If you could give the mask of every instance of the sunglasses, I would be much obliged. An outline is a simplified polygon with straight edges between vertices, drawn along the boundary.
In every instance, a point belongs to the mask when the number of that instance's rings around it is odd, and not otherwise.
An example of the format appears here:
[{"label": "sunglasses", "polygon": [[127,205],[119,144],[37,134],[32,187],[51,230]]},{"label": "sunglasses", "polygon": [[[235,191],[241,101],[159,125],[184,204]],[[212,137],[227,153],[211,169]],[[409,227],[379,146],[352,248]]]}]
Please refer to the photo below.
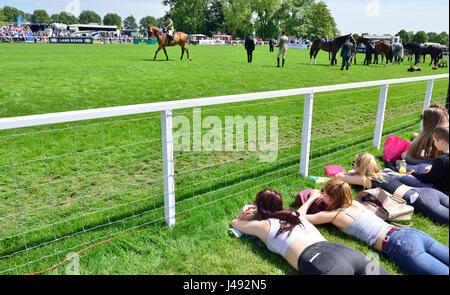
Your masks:
[{"label": "sunglasses", "polygon": [[355,160],[353,160],[352,162],[352,166],[353,168],[356,164]]}]

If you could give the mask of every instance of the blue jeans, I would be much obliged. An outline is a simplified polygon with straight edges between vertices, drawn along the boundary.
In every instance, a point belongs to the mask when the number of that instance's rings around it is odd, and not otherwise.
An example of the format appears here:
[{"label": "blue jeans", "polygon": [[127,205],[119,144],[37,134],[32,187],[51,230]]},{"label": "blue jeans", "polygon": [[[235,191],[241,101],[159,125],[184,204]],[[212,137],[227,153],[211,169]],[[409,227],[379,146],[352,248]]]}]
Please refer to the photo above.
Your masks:
[{"label": "blue jeans", "polygon": [[[414,212],[421,213],[422,215],[431,219],[434,221],[439,222],[445,224],[449,224],[449,197],[440,191],[435,189],[427,188],[412,188],[404,194],[403,199],[410,205],[414,206]],[[420,196],[412,203],[411,196],[416,193]]]},{"label": "blue jeans", "polygon": [[423,275],[449,275],[449,248],[434,239],[430,236],[416,229],[404,227],[391,234],[385,253],[398,264],[399,267],[410,274]]}]

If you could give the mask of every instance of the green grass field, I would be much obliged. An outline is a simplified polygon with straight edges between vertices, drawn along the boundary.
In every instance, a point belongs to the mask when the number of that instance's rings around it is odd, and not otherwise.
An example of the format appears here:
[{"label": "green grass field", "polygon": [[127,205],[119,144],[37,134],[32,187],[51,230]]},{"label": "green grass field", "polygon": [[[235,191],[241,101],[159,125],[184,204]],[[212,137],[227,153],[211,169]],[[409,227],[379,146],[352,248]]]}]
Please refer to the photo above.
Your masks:
[{"label": "green grass field", "polygon": [[[116,236],[122,237],[88,250],[79,255],[80,274],[297,274],[285,260],[249,238],[236,239],[226,234],[231,221],[245,204],[252,203],[255,195],[260,189],[271,187],[280,191],[284,197],[286,206],[293,202],[298,191],[315,186],[313,182],[298,175],[303,114],[303,96],[200,108],[203,117],[215,116],[223,121],[226,116],[278,116],[278,156],[275,162],[263,163],[259,161],[260,152],[242,151],[175,152],[175,174],[177,225],[171,229],[164,226],[160,114],[156,113],[20,129],[0,131],[0,274],[22,274],[44,270],[65,259],[67,254]],[[180,48],[168,48],[169,62],[161,52],[156,62],[152,61],[156,47],[146,45],[86,45],[0,44],[0,52],[7,57],[0,64],[0,118],[145,103],[346,83],[447,73],[446,69],[434,70],[422,63],[423,72],[407,73],[410,64],[362,67],[363,55],[358,55],[358,63],[347,72],[328,65],[328,54],[319,52],[318,65],[309,65],[308,51],[289,49],[285,68],[276,68],[276,53],[269,53],[268,46],[256,48],[253,64],[247,64],[243,46],[223,47],[189,46],[192,61],[179,61]],[[315,94],[309,175],[324,175],[324,165],[342,165],[347,171],[356,152],[369,151],[381,159],[382,151],[371,147],[379,94],[379,87]],[[382,143],[391,132],[409,140],[411,132],[420,131],[420,116],[425,96],[426,82],[390,85]],[[413,227],[426,232],[448,247],[449,229],[417,214],[413,218]],[[330,241],[340,242],[367,254],[374,251],[363,243],[340,232],[332,226],[320,226],[319,230]],[[449,79],[435,80],[432,103],[445,103]],[[404,274],[388,257],[380,254],[380,264],[394,274]],[[192,109],[174,111],[174,116],[185,116],[192,123]],[[66,274],[66,264],[45,274]],[[252,139],[246,134],[246,148]],[[209,128],[202,128],[202,135],[207,134]]]}]

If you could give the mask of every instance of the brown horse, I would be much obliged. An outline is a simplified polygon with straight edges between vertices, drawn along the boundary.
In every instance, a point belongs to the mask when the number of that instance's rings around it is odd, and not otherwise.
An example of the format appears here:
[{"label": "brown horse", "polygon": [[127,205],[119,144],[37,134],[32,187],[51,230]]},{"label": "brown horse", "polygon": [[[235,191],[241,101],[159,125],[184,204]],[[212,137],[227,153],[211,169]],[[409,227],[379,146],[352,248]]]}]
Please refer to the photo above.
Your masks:
[{"label": "brown horse", "polygon": [[170,42],[166,32],[165,34],[161,29],[151,26],[148,29],[148,37],[149,39],[153,36],[156,36],[159,47],[156,52],[153,61],[155,61],[158,53],[162,48],[166,56],[166,60],[169,60],[165,47],[170,47],[178,45],[181,47],[181,55],[180,60],[183,60],[184,52],[186,51],[188,59],[191,60],[188,49],[185,47],[188,41],[188,37],[185,33],[181,32],[175,32],[173,35],[173,42],[169,43]]},{"label": "brown horse", "polygon": [[373,51],[374,54],[378,54],[382,53],[385,55],[386,59],[386,66],[390,61],[392,62],[393,55],[392,52],[392,48],[391,44],[387,43],[382,42],[384,41],[380,41],[375,44],[375,47]]}]

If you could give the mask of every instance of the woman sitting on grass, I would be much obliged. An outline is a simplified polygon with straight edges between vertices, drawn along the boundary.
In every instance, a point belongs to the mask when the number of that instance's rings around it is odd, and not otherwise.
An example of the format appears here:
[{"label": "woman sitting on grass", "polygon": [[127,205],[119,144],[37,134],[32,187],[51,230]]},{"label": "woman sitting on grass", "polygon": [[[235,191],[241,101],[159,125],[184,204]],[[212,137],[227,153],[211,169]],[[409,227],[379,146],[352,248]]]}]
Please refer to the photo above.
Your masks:
[{"label": "woman sitting on grass", "polygon": [[360,252],[347,246],[336,243],[328,242],[312,224],[296,211],[291,209],[283,209],[283,201],[279,192],[269,189],[265,189],[257,194],[254,206],[244,206],[242,214],[232,221],[232,226],[245,234],[255,236],[265,243],[268,249],[284,257],[295,269],[300,271],[304,274],[322,275],[357,275],[376,274],[389,275],[387,271]]},{"label": "woman sitting on grass", "polygon": [[402,158],[405,159],[408,165],[419,165],[413,168],[416,170],[420,170],[420,164],[432,165],[435,159],[442,154],[433,144],[432,132],[435,127],[440,124],[449,124],[449,116],[445,108],[438,104],[434,104],[424,110],[423,114],[421,116],[423,129],[416,137],[408,148],[408,151],[402,154]]},{"label": "woman sitting on grass", "polygon": [[390,174],[383,173],[374,156],[368,153],[357,154],[352,164],[355,170],[337,174],[335,178],[346,182],[352,185],[360,185],[367,189],[376,188],[380,188],[395,196],[402,198],[410,205],[413,206],[415,211],[435,221],[445,224],[449,224],[449,197],[440,191],[432,188],[425,187],[419,188],[408,186],[402,183]]},{"label": "woman sitting on grass", "polygon": [[[438,242],[427,234],[412,228],[405,227],[397,228],[387,223],[367,209],[361,203],[353,200],[352,192],[349,184],[341,180],[336,179],[332,179],[327,182],[322,190],[322,194],[316,190],[312,191],[309,199],[300,207],[298,211],[301,215],[305,215],[306,219],[313,224],[322,224],[331,223],[344,232],[361,240],[372,246],[378,251],[385,253],[398,264],[401,269],[411,274],[449,275],[449,248]],[[306,214],[310,206],[320,196],[327,206],[326,211],[322,211],[315,214]]]}]

